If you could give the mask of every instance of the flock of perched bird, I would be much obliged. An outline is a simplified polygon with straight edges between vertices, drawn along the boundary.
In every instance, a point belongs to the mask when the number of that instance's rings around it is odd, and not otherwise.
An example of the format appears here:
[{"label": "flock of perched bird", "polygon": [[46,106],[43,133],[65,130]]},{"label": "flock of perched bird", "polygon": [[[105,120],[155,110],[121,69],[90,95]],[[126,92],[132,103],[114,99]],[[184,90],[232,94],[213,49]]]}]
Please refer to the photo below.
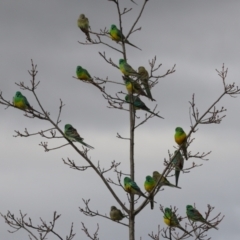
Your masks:
[{"label": "flock of perched bird", "polygon": [[[125,97],[126,103],[131,103],[129,94],[138,94],[133,96],[133,100],[132,103],[135,110],[141,109],[149,112],[161,118],[161,117],[151,111],[140,99],[137,95],[142,95],[154,101],[150,89],[148,79],[149,81],[149,75],[146,69],[142,66],[139,67],[137,72],[123,59],[119,59],[119,69],[124,75],[123,79],[124,79],[126,88],[128,93]],[[145,190],[149,193],[148,197],[144,194],[135,182],[128,177],[124,177],[124,190],[130,194],[135,194],[145,198],[149,198],[151,209],[154,209],[154,197],[152,191],[155,187],[167,186],[179,188],[178,185],[178,181],[180,172],[183,168],[184,163],[184,159],[180,151],[175,151],[175,156],[172,162],[175,169],[175,185],[170,183],[167,179],[157,171],[153,172],[152,176],[147,176],[144,185]],[[91,149],[95,149],[93,147],[82,141],[84,140],[77,131],[71,124],[66,124],[64,130],[64,134],[67,139],[71,141],[78,142]],[[193,236],[183,228],[182,228],[176,215],[170,208],[165,208],[163,219],[166,224],[171,227],[176,227],[188,234]],[[177,127],[175,130],[175,142],[180,146],[186,160],[187,160],[187,135],[181,127]],[[19,109],[32,111],[33,109],[30,105],[26,97],[18,90],[13,98],[13,105]],[[190,205],[186,205],[186,211],[187,217],[194,222],[199,221],[217,229],[217,228],[206,221],[198,210]],[[110,32],[111,39],[117,42],[123,41],[131,46],[139,48],[129,42],[115,25],[111,25]],[[78,20],[78,26],[86,35],[88,40],[91,41],[89,30],[89,22],[85,15],[81,14]],[[85,69],[78,65],[76,72],[77,77],[82,80],[88,81],[92,81],[92,78],[86,69]],[[125,216],[121,211],[114,206],[112,206],[110,212],[110,218],[115,221],[121,221]],[[134,80],[128,76],[133,76],[139,78],[136,80]],[[144,88],[136,81],[139,79]]]}]

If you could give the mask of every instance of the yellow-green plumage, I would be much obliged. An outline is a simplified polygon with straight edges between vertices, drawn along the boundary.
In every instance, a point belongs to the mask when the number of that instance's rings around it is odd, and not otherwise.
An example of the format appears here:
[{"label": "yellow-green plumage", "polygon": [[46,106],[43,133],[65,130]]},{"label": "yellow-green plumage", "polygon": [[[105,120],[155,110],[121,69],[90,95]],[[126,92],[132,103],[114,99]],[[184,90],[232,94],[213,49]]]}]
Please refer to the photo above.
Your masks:
[{"label": "yellow-green plumage", "polygon": [[122,210],[117,209],[115,206],[111,206],[111,209],[109,214],[111,219],[114,221],[119,221],[123,219],[125,217],[121,211]]},{"label": "yellow-green plumage", "polygon": [[111,39],[114,41],[118,42],[123,41],[128,44],[134,47],[139,49],[140,51],[141,49],[131,43],[127,40],[126,40],[124,35],[121,32],[116,26],[117,25],[112,24],[110,28],[110,31],[109,31]]},{"label": "yellow-green plumage", "polygon": [[166,186],[173,187],[181,189],[181,188],[172,184],[168,181],[166,177],[162,176],[163,175],[158,172],[158,171],[154,171],[153,174],[153,176],[152,176],[156,183],[157,183],[159,179],[161,179],[159,185],[162,186]]},{"label": "yellow-green plumage", "polygon": [[165,223],[166,224],[170,227],[175,227],[180,229],[186,233],[192,236],[191,234],[182,227],[181,226],[177,217],[175,213],[169,208],[165,208],[164,214],[163,218]]},{"label": "yellow-green plumage", "polygon": [[24,95],[22,95],[20,91],[17,91],[14,97],[13,98],[13,105],[18,108],[23,110],[30,109],[30,110],[32,109],[27,99]]},{"label": "yellow-green plumage", "polygon": [[[155,180],[150,176],[146,176],[146,179],[144,183],[144,187],[146,191],[150,194],[150,193],[154,188],[156,184]],[[150,197],[149,197],[151,209],[155,208],[154,207],[154,196],[152,193]]]},{"label": "yellow-green plumage", "polygon": [[80,14],[80,15],[77,22],[78,27],[86,34],[87,38],[87,40],[91,41],[89,33],[89,22],[88,18],[86,18],[84,14]]},{"label": "yellow-green plumage", "polygon": [[153,100],[152,95],[150,90],[149,81],[148,83],[149,79],[149,75],[147,70],[142,66],[141,65],[138,69],[138,73],[140,74],[140,78],[142,85],[143,85],[147,95],[151,100]]},{"label": "yellow-green plumage", "polygon": [[77,77],[82,80],[91,81],[92,81],[92,79],[90,75],[87,70],[81,67],[82,66],[77,66],[76,73]]},{"label": "yellow-green plumage", "polygon": [[182,149],[185,159],[188,160],[187,151],[187,136],[183,129],[181,127],[177,127],[175,130],[175,136],[174,134],[175,141],[178,145],[182,147]]},{"label": "yellow-green plumage", "polygon": [[129,93],[138,94],[143,96],[148,97],[145,93],[141,87],[141,85],[139,83],[128,77],[123,77],[124,81],[125,81],[125,85],[128,92]]},{"label": "yellow-green plumage", "polygon": [[135,76],[139,77],[139,74],[125,61],[127,60],[121,59],[119,61],[119,68],[122,73],[126,76]]},{"label": "yellow-green plumage", "polygon": [[142,192],[141,190],[135,182],[130,179],[132,178],[126,177],[124,179],[124,187],[125,191],[131,194],[134,194],[145,197],[146,199],[146,197]]}]

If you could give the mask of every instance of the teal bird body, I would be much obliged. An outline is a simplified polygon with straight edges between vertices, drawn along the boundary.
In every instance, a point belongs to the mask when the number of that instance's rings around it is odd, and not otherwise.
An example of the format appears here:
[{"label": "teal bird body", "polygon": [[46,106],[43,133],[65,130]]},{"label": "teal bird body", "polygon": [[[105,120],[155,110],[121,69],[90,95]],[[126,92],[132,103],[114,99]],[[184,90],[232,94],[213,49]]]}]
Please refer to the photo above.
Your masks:
[{"label": "teal bird body", "polygon": [[[140,98],[136,96],[133,96],[133,105],[135,110],[139,110],[140,109],[148,112],[160,118],[163,118],[157,114],[153,112],[146,106],[144,102],[142,102]],[[130,96],[127,94],[125,97],[125,101],[128,103],[130,103]]]},{"label": "teal bird body", "polygon": [[126,40],[124,35],[122,33],[116,26],[117,25],[112,24],[109,32],[110,34],[111,39],[114,41],[118,42],[123,41],[128,44],[140,50],[141,50],[141,49],[131,43],[127,40]]},{"label": "teal bird body", "polygon": [[124,179],[124,187],[125,191],[131,194],[134,194],[145,197],[146,198],[147,198],[142,192],[141,190],[135,182],[130,179],[132,178],[126,177]]},{"label": "teal bird body", "polygon": [[13,104],[14,106],[23,110],[30,109],[28,110],[32,110],[32,109],[27,99],[24,95],[22,95],[20,91],[17,91],[14,97],[13,98]]},{"label": "teal bird body", "polygon": [[178,186],[178,181],[180,173],[180,171],[182,171],[184,164],[184,159],[180,151],[179,150],[177,154],[176,155],[177,149],[174,154],[176,154],[173,160],[172,161],[172,162],[175,167],[175,176],[176,186]]},{"label": "teal bird body", "polygon": [[206,224],[211,227],[216,228],[214,229],[218,230],[218,228],[214,226],[205,220],[199,211],[192,206],[191,205],[187,205],[186,207],[186,211],[187,217],[191,220],[195,222],[198,221]]},{"label": "teal bird body", "polygon": [[89,148],[94,149],[93,147],[82,141],[85,140],[80,136],[75,128],[73,128],[71,124],[66,124],[65,127],[64,131],[65,137],[71,141],[76,142],[78,142],[85,146]]}]

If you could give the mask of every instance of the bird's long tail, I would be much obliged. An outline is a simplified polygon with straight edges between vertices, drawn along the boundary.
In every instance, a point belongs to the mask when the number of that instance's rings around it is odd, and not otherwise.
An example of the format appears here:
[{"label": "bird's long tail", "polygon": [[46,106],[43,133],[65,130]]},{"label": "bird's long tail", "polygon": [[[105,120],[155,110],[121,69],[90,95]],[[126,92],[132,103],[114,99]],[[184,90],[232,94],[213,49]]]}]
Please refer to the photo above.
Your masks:
[{"label": "bird's long tail", "polygon": [[85,33],[85,34],[87,38],[87,40],[91,42],[91,40],[90,36],[89,31],[83,28],[80,29]]},{"label": "bird's long tail", "polygon": [[217,231],[218,229],[218,228],[214,226],[205,220],[204,223],[205,223],[211,227],[216,229]]},{"label": "bird's long tail", "polygon": [[153,112],[149,110],[145,110],[152,114],[160,118],[164,119],[164,118]]},{"label": "bird's long tail", "polygon": [[148,85],[148,83],[144,83],[144,87],[147,95],[149,99],[150,98],[152,101],[156,101],[156,100],[152,98],[152,95],[150,89]]},{"label": "bird's long tail", "polygon": [[193,235],[191,234],[182,227],[180,226],[178,226],[178,228],[185,232],[187,234],[191,236]]},{"label": "bird's long tail", "polygon": [[91,149],[93,149],[95,148],[91,146],[84,142],[81,142],[83,145]]},{"label": "bird's long tail", "polygon": [[143,50],[139,48],[128,41],[126,41],[126,43],[142,51]]},{"label": "bird's long tail", "polygon": [[175,170],[175,178],[176,186],[178,186],[178,181],[180,173],[180,171],[179,170]]},{"label": "bird's long tail", "polygon": [[182,188],[173,184],[170,183],[166,186],[174,187],[180,189]]},{"label": "bird's long tail", "polygon": [[150,205],[150,206],[153,211],[154,207],[154,197],[152,193],[149,197]]},{"label": "bird's long tail", "polygon": [[184,146],[182,148],[183,154],[186,160],[188,160],[187,154],[187,150],[186,143],[184,143]]},{"label": "bird's long tail", "polygon": [[89,32],[88,31],[86,32],[85,33],[87,37],[87,40],[91,42],[91,40]]}]

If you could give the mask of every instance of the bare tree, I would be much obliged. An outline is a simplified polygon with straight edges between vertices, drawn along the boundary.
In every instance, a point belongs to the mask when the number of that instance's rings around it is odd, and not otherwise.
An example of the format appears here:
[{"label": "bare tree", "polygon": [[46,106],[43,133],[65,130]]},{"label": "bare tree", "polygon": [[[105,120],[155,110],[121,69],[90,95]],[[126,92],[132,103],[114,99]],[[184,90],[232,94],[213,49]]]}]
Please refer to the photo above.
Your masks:
[{"label": "bare tree", "polygon": [[[165,167],[159,179],[155,182],[155,186],[144,199],[136,209],[135,204],[141,200],[132,193],[128,195],[129,205],[127,206],[117,195],[111,186],[118,186],[124,190],[124,186],[122,182],[123,178],[127,176],[134,180],[135,169],[134,160],[135,133],[141,125],[145,124],[155,117],[159,117],[159,121],[164,121],[163,117],[156,112],[157,104],[152,111],[147,111],[144,120],[136,115],[136,108],[135,101],[140,95],[129,92],[129,101],[126,101],[126,92],[109,93],[105,89],[106,84],[125,84],[122,80],[118,82],[97,77],[86,80],[82,80],[83,83],[90,84],[98,89],[111,108],[118,110],[123,110],[129,112],[129,137],[123,137],[118,132],[117,137],[122,140],[129,141],[129,173],[124,173],[120,168],[120,162],[112,161],[110,166],[106,169],[101,167],[99,161],[96,165],[89,155],[89,150],[86,146],[81,149],[70,140],[59,127],[61,120],[61,115],[64,105],[63,101],[60,99],[59,111],[56,117],[50,117],[50,113],[46,110],[39,100],[36,89],[40,83],[36,77],[38,72],[37,67],[32,60],[30,73],[31,79],[30,85],[24,82],[16,83],[19,88],[31,92],[34,96],[38,104],[38,110],[33,107],[22,110],[27,118],[35,118],[49,122],[51,126],[50,128],[31,133],[26,128],[23,132],[16,130],[16,137],[29,137],[38,135],[47,141],[41,141],[39,145],[44,148],[45,152],[65,147],[69,145],[86,161],[86,165],[82,166],[78,166],[71,158],[63,159],[63,163],[72,169],[79,171],[85,171],[92,168],[121,207],[128,220],[128,225],[119,221],[114,221],[128,228],[129,234],[129,240],[135,240],[135,219],[140,212],[147,206],[151,199],[151,197],[161,193],[162,183],[163,179],[171,175],[175,168],[173,161],[177,154],[183,151],[183,145],[178,146],[174,153],[168,152],[168,158],[163,163]],[[200,124],[220,124],[224,116],[225,108],[217,108],[218,103],[226,94],[235,97],[240,91],[235,84],[227,84],[226,80],[228,69],[223,65],[221,70],[216,70],[221,80],[223,87],[223,91],[215,101],[201,114],[196,106],[194,93],[190,102],[189,110],[191,129],[187,136],[187,140],[186,144],[187,150],[194,140],[193,135],[197,130]],[[55,211],[52,219],[48,224],[40,217],[40,225],[33,224],[32,220],[20,211],[19,218],[9,211],[5,214],[1,214],[5,221],[13,230],[8,232],[14,233],[21,229],[26,231],[30,239],[42,240],[47,238],[52,234],[59,239],[64,239],[54,229],[56,222],[60,216]],[[136,26],[148,1],[149,0],[145,0],[134,23],[130,27],[129,32],[118,41],[119,46],[114,43],[110,45],[103,39],[110,38],[109,32],[106,28],[97,32],[89,28],[89,33],[92,37],[87,37],[86,41],[78,43],[85,45],[104,45],[110,48],[110,50],[119,52],[124,60],[127,60],[127,54],[125,45],[129,44],[128,39],[134,32],[142,30]],[[157,234],[153,232],[148,235],[152,239],[159,240],[161,237],[167,239],[175,239],[179,240],[188,238],[192,235],[194,239],[204,240],[208,239],[206,232],[211,228],[203,223],[198,225],[189,220],[185,222],[185,228],[191,235],[181,231],[177,232],[175,226],[163,227],[158,226]],[[159,80],[175,72],[175,65],[164,73],[160,73],[162,64],[157,64],[157,58],[155,55],[152,60],[149,60],[150,72],[147,80],[151,88],[157,87]],[[84,206],[79,208],[80,212],[89,217],[99,216],[111,220],[106,214],[91,210],[89,199],[83,199]],[[122,18],[133,9],[131,8],[122,8],[119,0],[109,0],[110,4],[115,4],[118,15],[119,26],[119,30],[123,32]],[[213,208],[208,204],[205,219],[214,226],[218,226],[224,217],[219,212],[215,217],[210,217]],[[98,239],[99,226],[97,226],[95,233],[90,233],[84,223],[82,223],[82,229],[88,238],[94,240]],[[188,151],[187,154],[188,159],[195,158],[205,160],[210,153],[201,153]],[[47,139],[65,138],[66,143],[60,146],[49,147]],[[19,108],[4,97],[2,92],[0,92],[0,103],[8,108]],[[119,68],[118,63],[114,63],[111,58],[107,56],[105,52],[99,52],[100,56],[112,67]],[[70,240],[75,237],[72,223],[68,235],[64,238]],[[132,84],[142,84],[138,75],[131,77]],[[188,173],[193,169],[200,166],[192,162],[192,166],[181,171]],[[111,171],[116,172],[117,182],[106,175]],[[172,206],[172,211],[177,215],[177,206]],[[177,216],[179,222],[188,217]],[[164,214],[164,208],[161,204],[159,208]],[[130,77],[125,75],[123,80]],[[142,89],[146,90],[143,85]]]}]

